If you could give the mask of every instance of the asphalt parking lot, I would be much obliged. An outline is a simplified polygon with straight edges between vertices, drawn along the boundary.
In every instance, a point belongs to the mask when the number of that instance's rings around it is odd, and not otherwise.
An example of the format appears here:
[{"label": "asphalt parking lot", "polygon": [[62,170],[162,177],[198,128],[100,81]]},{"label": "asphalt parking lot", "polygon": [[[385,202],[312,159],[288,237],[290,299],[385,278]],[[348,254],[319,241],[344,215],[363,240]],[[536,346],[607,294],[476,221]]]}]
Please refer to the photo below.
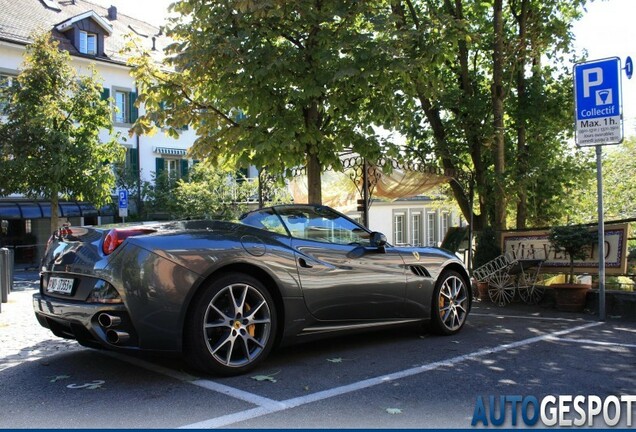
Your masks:
[{"label": "asphalt parking lot", "polygon": [[338,338],[276,350],[256,371],[240,377],[224,378],[197,375],[178,360],[129,356],[82,348],[74,342],[58,339],[38,325],[30,309],[30,298],[37,285],[24,274],[0,314],[0,428],[405,428],[470,428],[477,397],[493,395],[599,395],[636,394],[636,323],[618,320],[599,323],[593,315],[564,313],[540,307],[514,304],[501,308],[488,303],[476,303],[464,331],[453,337],[434,337],[411,327]]}]

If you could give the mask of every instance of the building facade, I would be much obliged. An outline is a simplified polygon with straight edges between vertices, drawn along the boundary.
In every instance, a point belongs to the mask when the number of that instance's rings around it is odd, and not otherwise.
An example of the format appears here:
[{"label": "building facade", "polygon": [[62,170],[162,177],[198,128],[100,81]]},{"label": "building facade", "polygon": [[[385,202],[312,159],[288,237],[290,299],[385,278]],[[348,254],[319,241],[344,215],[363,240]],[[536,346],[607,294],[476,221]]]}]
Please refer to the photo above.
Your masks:
[{"label": "building facade", "polygon": [[[80,74],[90,74],[90,67],[94,66],[103,82],[103,97],[112,100],[114,130],[119,133],[119,144],[126,148],[126,164],[128,170],[136,173],[140,181],[152,182],[156,172],[164,170],[177,177],[185,176],[193,161],[187,158],[187,150],[193,143],[196,137],[194,131],[184,128],[176,139],[159,132],[152,136],[129,134],[130,128],[138,116],[144,113],[144,106],[136,107],[137,89],[125,56],[122,52],[127,36],[133,36],[158,59],[162,56],[163,50],[168,41],[159,28],[135,18],[119,13],[115,7],[105,8],[83,0],[0,0],[0,85],[9,85],[20,72],[26,48],[35,32],[49,32],[59,43],[60,48],[68,51],[71,55],[72,64]],[[49,235],[50,213],[50,203],[43,200],[35,201],[18,196],[0,197],[0,241],[5,245],[16,246],[16,259],[21,260],[18,248],[34,241],[40,251]],[[97,224],[113,221],[113,212],[109,209],[96,209],[89,203],[70,203],[60,203],[59,213],[62,221],[74,224]],[[108,131],[103,131],[99,136],[104,141],[108,139]],[[28,257],[39,255],[28,253]]]}]

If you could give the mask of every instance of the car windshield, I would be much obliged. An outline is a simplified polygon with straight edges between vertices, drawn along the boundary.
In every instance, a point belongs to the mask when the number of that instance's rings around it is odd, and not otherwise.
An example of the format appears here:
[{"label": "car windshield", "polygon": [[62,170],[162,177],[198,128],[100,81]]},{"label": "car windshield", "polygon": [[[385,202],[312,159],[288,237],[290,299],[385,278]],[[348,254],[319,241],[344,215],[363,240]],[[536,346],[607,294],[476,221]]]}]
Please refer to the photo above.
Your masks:
[{"label": "car windshield", "polygon": [[240,223],[284,235],[290,234],[297,238],[329,243],[352,245],[370,246],[370,233],[351,220],[329,208],[324,206],[280,206],[275,209],[269,208],[248,213],[240,217]]},{"label": "car windshield", "polygon": [[370,246],[369,233],[351,220],[327,207],[321,206],[285,206],[276,208],[285,225],[293,237],[323,242],[341,244],[354,244],[366,246]]}]

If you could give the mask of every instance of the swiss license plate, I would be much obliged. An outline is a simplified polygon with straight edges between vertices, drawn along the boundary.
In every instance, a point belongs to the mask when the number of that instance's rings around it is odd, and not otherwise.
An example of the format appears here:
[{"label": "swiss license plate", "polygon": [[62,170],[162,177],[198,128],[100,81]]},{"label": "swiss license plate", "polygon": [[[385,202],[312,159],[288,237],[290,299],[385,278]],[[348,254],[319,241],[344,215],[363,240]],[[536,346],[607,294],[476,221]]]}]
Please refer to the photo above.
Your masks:
[{"label": "swiss license plate", "polygon": [[73,287],[74,283],[74,279],[55,277],[51,277],[48,284],[47,289],[48,292],[56,292],[66,294],[71,294]]}]

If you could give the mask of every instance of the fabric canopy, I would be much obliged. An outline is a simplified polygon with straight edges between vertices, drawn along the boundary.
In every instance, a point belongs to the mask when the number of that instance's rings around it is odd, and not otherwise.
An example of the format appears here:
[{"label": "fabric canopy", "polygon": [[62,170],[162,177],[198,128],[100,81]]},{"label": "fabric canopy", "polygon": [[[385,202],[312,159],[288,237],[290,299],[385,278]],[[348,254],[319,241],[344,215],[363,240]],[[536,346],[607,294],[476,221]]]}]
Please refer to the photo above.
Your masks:
[{"label": "fabric canopy", "polygon": [[[404,166],[391,160],[392,169],[390,173],[386,173],[377,165],[368,164],[368,170],[369,188],[373,197],[390,201],[417,196],[431,191],[448,182],[453,177],[448,173],[444,173],[434,166]],[[355,210],[357,199],[361,197],[362,183],[362,166],[354,165],[342,172],[325,171],[322,175],[322,192],[324,204],[344,212]],[[301,203],[308,202],[308,190],[306,175],[296,176],[290,185],[294,202]]]}]

